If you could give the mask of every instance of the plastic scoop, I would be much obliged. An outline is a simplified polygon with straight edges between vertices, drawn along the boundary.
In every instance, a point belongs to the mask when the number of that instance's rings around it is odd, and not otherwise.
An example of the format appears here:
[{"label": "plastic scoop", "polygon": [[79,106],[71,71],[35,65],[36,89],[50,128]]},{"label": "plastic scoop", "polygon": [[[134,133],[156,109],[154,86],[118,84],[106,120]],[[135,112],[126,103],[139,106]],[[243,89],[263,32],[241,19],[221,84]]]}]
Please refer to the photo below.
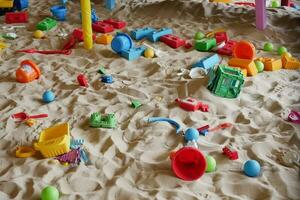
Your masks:
[{"label": "plastic scoop", "polygon": [[34,115],[31,116],[24,112],[19,112],[21,113],[18,113],[11,115],[12,119],[13,119],[17,122],[20,122],[25,121],[29,119],[45,118],[48,117],[48,114],[44,114]]},{"label": "plastic scoop", "polygon": [[16,52],[28,53],[32,53],[47,54],[59,54],[70,55],[72,52],[73,51],[69,49],[65,50],[43,50],[29,49],[26,49],[22,50],[17,50]]}]

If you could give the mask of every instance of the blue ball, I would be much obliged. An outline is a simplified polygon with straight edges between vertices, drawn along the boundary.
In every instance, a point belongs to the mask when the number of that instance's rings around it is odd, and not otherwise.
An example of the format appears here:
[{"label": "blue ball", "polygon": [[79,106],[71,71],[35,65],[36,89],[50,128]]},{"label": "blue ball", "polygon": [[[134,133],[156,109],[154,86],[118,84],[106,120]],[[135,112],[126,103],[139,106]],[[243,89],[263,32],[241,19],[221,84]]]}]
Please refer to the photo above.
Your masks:
[{"label": "blue ball", "polygon": [[249,160],[247,161],[246,161],[243,167],[244,172],[247,176],[252,177],[256,177],[260,175],[261,167],[259,163],[255,160]]},{"label": "blue ball", "polygon": [[53,92],[50,90],[48,90],[44,92],[43,96],[43,100],[45,103],[49,103],[55,100],[55,96]]},{"label": "blue ball", "polygon": [[199,137],[199,133],[197,129],[193,128],[188,128],[186,131],[184,136],[186,141],[193,141],[193,140],[197,141]]}]

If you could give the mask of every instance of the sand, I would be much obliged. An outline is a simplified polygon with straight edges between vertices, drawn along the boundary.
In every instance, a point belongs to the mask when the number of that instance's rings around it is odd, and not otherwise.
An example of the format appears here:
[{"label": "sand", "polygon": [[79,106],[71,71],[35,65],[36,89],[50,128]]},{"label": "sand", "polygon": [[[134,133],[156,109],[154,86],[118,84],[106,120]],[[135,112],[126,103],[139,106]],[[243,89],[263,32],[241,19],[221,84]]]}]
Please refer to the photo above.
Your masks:
[{"label": "sand", "polygon": [[[48,185],[55,186],[59,191],[62,200],[85,199],[104,199],[115,200],[130,199],[168,199],[172,200],[215,199],[300,199],[299,168],[296,164],[286,165],[279,159],[282,152],[293,151],[299,155],[299,126],[283,120],[282,113],[287,109],[300,110],[300,81],[299,70],[281,70],[273,72],[263,72],[254,77],[248,77],[238,99],[227,99],[215,96],[206,89],[207,78],[190,78],[188,74],[178,75],[180,69],[188,70],[196,60],[209,54],[182,48],[175,51],[162,43],[153,44],[157,48],[167,53],[165,57],[150,59],[143,58],[130,62],[113,53],[110,47],[96,44],[91,51],[84,50],[82,43],[78,44],[71,55],[46,55],[15,53],[16,49],[35,48],[42,50],[60,49],[67,39],[57,36],[60,27],[69,32],[80,26],[79,9],[79,0],[70,1],[67,6],[70,12],[66,22],[59,23],[58,28],[47,33],[47,39],[33,39],[32,34],[37,23],[45,17],[50,15],[49,7],[57,2],[31,0],[29,9],[30,20],[25,29],[17,29],[18,38],[7,42],[10,46],[0,52],[0,128],[0,199],[32,200],[39,199],[42,188]],[[166,0],[120,1],[116,10],[110,13],[103,7],[102,1],[94,1],[93,5],[101,19],[112,17],[121,19],[129,23],[125,30],[147,26],[173,28],[175,34],[183,38],[191,39],[196,31],[208,32],[218,28],[225,28],[230,38],[237,40],[245,39],[251,41],[256,47],[258,56],[279,56],[261,51],[265,41],[271,42],[277,47],[283,45],[296,57],[300,58],[300,12],[290,8],[268,9],[268,28],[262,32],[255,29],[255,18],[254,9],[246,7],[197,1],[178,0],[174,1]],[[179,179],[172,173],[169,152],[182,148],[184,144],[183,138],[175,133],[174,127],[166,123],[146,123],[144,119],[153,116],[168,117],[174,119],[182,125],[183,129],[190,127],[196,128],[208,124],[215,126],[224,122],[232,123],[233,127],[212,133],[205,137],[201,136],[198,142],[199,148],[203,153],[212,155],[217,160],[217,171],[210,173],[206,173],[198,181],[186,182]],[[72,137],[85,140],[84,146],[90,159],[90,164],[86,165],[82,163],[78,167],[64,166],[51,159],[43,159],[40,155],[30,158],[15,158],[15,148],[20,145],[32,145],[43,129],[62,122],[69,122]],[[43,71],[40,79],[26,84],[17,83],[15,79],[15,71],[23,59],[33,59]],[[90,128],[88,124],[88,118],[92,112],[115,113],[117,118],[117,128],[111,130]],[[175,98],[183,98],[189,96],[209,104],[210,111],[206,113],[200,111],[187,112],[178,107],[174,102]],[[16,124],[9,116],[22,110],[32,114],[49,113],[49,118],[39,120],[35,126],[29,127],[24,124]],[[251,178],[244,175],[241,169],[244,162],[250,159],[256,159],[262,166],[262,175],[256,178]],[[226,144],[234,145],[239,154],[239,159],[233,162],[223,155],[221,149]],[[100,65],[105,66],[107,72],[113,75],[115,83],[109,85],[103,85],[97,72]],[[41,101],[43,91],[50,89],[56,94],[56,100],[47,105]],[[79,86],[76,79],[78,73],[85,73],[91,86],[84,88]],[[134,99],[140,100],[144,105],[137,109],[130,108],[130,102]],[[226,63],[228,58],[223,56],[222,63]],[[5,20],[1,17],[1,27]]]}]

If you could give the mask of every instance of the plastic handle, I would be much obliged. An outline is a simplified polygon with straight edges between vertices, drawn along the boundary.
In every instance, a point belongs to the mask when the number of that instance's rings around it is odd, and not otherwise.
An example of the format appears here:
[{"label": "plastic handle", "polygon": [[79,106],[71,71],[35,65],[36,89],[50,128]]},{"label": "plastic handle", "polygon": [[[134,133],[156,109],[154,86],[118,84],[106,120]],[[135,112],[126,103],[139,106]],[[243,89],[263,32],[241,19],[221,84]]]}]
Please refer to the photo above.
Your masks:
[{"label": "plastic handle", "polygon": [[48,117],[48,114],[41,114],[37,115],[30,116],[28,117],[34,119],[39,118],[44,118]]}]

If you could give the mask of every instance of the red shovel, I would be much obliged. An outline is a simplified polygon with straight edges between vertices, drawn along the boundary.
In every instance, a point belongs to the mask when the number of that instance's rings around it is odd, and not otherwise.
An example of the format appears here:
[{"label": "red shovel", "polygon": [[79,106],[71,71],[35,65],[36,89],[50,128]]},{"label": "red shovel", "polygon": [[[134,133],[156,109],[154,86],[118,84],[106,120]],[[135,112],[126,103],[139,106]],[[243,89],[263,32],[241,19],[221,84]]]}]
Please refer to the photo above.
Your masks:
[{"label": "red shovel", "polygon": [[31,116],[24,112],[19,112],[21,113],[18,113],[11,115],[12,119],[13,119],[17,122],[20,122],[25,121],[29,119],[45,118],[48,117],[48,114],[44,114],[34,115]]}]

